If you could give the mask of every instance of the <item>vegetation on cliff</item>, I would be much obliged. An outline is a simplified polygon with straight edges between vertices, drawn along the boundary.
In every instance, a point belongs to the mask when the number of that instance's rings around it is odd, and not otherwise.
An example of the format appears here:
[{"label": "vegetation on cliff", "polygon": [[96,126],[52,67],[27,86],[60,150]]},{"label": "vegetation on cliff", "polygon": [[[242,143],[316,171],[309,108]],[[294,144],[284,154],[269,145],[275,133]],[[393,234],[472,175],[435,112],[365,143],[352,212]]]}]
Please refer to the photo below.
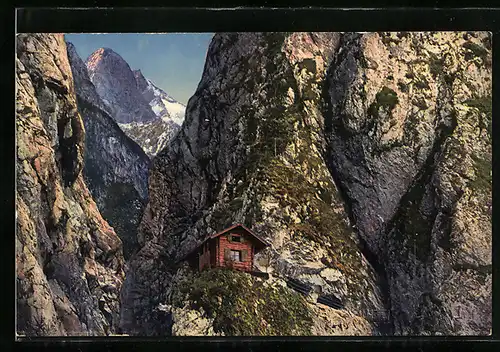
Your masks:
[{"label": "vegetation on cliff", "polygon": [[174,292],[172,300],[175,306],[182,307],[185,301],[189,301],[192,309],[203,310],[209,318],[214,318],[213,327],[216,332],[223,332],[227,335],[239,336],[270,335],[284,336],[289,335],[310,335],[312,319],[304,298],[297,293],[279,285],[274,287],[262,280],[245,273],[222,268],[207,269],[186,278],[180,282]]}]

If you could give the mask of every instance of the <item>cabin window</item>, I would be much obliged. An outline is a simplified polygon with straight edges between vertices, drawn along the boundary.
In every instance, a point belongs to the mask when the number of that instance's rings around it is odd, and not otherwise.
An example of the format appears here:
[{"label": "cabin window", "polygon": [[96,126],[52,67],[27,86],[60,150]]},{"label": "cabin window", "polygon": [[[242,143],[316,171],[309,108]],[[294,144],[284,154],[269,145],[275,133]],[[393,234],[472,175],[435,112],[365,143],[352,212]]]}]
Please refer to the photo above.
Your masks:
[{"label": "cabin window", "polygon": [[240,236],[232,235],[231,238],[232,242],[241,242],[241,238]]},{"label": "cabin window", "polygon": [[230,255],[230,259],[233,261],[237,262],[241,262],[242,260],[241,255],[241,251],[233,250],[231,250]]}]

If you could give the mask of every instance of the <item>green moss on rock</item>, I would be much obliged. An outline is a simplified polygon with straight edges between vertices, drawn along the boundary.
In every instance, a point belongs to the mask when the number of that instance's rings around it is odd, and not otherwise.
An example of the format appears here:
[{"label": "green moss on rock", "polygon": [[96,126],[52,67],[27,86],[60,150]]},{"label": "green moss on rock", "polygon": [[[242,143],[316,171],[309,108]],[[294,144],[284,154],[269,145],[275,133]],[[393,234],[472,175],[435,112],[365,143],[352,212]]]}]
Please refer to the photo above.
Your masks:
[{"label": "green moss on rock", "polygon": [[381,91],[377,93],[376,97],[377,105],[386,107],[391,110],[397,105],[399,101],[398,100],[397,93],[393,90],[385,86],[384,86]]},{"label": "green moss on rock", "polygon": [[370,105],[368,112],[370,116],[377,118],[379,117],[379,109],[384,108],[390,114],[399,101],[397,94],[395,91],[385,86],[384,86],[381,91],[376,94],[375,102]]},{"label": "green moss on rock", "polygon": [[[324,180],[323,186],[311,183],[306,177],[303,171],[287,166],[274,159],[264,171],[267,177],[266,192],[274,195],[278,200],[282,208],[288,207],[297,211],[301,219],[300,223],[291,223],[287,224],[288,229],[295,235],[302,236],[319,244],[328,243],[332,245],[328,250],[330,266],[335,267],[345,273],[356,277],[361,269],[361,263],[357,255],[357,246],[351,238],[352,230],[346,223],[342,215],[334,211],[332,203],[342,204],[334,185],[330,180]],[[305,205],[307,210],[303,211]],[[309,158],[314,159],[314,155]]]},{"label": "green moss on rock", "polygon": [[469,51],[466,53],[465,57],[468,61],[474,57],[478,57],[485,61],[488,54],[488,51],[482,46],[473,42],[467,41],[469,42],[465,42],[462,46]]},{"label": "green moss on rock", "polygon": [[491,139],[492,129],[492,96],[485,96],[483,97],[479,97],[470,99],[463,102],[470,107],[478,109],[482,115],[479,123],[481,129],[486,129]]},{"label": "green moss on rock", "polygon": [[182,307],[186,301],[190,302],[192,309],[202,309],[208,317],[214,319],[213,325],[215,332],[223,332],[227,335],[236,336],[275,335],[279,336],[294,335],[311,335],[312,318],[304,298],[297,293],[281,286],[275,287],[269,286],[263,281],[245,273],[222,268],[208,269],[191,276],[178,284],[178,288],[172,298],[172,302],[175,306]]},{"label": "green moss on rock", "polygon": [[474,168],[476,176],[473,181],[470,182],[470,186],[471,186],[473,190],[480,194],[491,195],[492,187],[492,166],[491,157],[483,156],[477,156],[473,155],[472,158],[474,162]]},{"label": "green moss on rock", "polygon": [[444,57],[440,58],[437,55],[433,53],[429,53],[430,55],[429,68],[432,75],[435,78],[444,72],[444,64],[445,60]]}]

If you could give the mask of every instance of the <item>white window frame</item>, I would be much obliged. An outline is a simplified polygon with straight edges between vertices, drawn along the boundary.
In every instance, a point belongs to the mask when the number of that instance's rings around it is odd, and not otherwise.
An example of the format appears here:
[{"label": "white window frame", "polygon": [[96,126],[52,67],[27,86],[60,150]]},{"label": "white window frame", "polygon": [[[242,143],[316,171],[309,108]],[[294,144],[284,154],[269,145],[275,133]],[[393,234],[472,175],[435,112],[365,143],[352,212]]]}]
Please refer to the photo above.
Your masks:
[{"label": "white window frame", "polygon": [[239,250],[232,250],[231,248],[230,253],[230,259],[235,262],[241,262],[242,256],[242,252]]}]

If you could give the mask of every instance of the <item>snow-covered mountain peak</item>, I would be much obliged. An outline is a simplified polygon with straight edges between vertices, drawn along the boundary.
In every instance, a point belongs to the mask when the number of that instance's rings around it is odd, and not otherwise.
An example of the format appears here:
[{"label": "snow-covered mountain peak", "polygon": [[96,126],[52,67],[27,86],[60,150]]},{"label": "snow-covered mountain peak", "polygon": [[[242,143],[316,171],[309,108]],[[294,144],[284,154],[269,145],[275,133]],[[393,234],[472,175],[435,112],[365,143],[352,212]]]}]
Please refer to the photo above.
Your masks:
[{"label": "snow-covered mountain peak", "polygon": [[139,145],[151,157],[164,148],[170,139],[179,129],[183,122],[186,107],[165,92],[144,76],[141,70],[132,70],[128,63],[117,53],[108,48],[100,48],[93,52],[85,63],[89,77],[106,109],[124,132]]}]

